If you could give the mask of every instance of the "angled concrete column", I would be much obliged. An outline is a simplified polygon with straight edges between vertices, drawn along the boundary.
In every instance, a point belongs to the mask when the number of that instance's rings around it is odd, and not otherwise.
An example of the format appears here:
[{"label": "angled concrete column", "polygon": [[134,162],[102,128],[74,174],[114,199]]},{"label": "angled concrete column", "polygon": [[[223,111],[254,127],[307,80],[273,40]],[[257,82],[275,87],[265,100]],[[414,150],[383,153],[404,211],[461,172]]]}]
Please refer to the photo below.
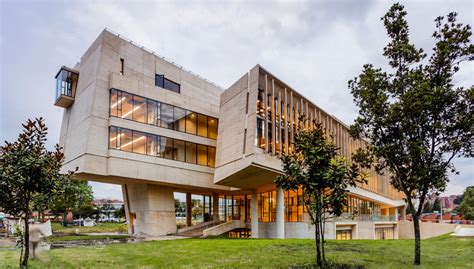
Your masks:
[{"label": "angled concrete column", "polygon": [[251,212],[251,237],[254,238],[259,238],[259,234],[258,229],[259,229],[258,220],[258,199],[257,190],[252,190],[251,197],[251,206],[250,204]]},{"label": "angled concrete column", "polygon": [[400,218],[399,220],[405,221],[406,219],[406,204],[405,206],[401,206],[400,209]]},{"label": "angled concrete column", "polygon": [[186,227],[188,227],[192,226],[192,202],[191,193],[186,193]]},{"label": "angled concrete column", "polygon": [[126,221],[127,223],[127,227],[128,233],[129,235],[133,235],[134,231],[133,230],[133,221],[130,216],[130,211],[129,200],[127,190],[127,186],[126,184],[122,184],[122,192],[124,204]]},{"label": "angled concrete column", "polygon": [[130,207],[130,213],[135,214],[136,218],[136,231],[133,233],[140,235],[148,235],[157,236],[177,233],[173,189],[167,187],[151,184],[138,183],[140,184],[127,184],[128,199]]},{"label": "angled concrete column", "polygon": [[213,219],[214,221],[218,221],[219,219],[219,197],[218,193],[213,193],[213,211]]},{"label": "angled concrete column", "polygon": [[277,238],[285,238],[285,232],[284,213],[284,193],[282,189],[281,188],[277,188],[276,193],[276,214]]}]

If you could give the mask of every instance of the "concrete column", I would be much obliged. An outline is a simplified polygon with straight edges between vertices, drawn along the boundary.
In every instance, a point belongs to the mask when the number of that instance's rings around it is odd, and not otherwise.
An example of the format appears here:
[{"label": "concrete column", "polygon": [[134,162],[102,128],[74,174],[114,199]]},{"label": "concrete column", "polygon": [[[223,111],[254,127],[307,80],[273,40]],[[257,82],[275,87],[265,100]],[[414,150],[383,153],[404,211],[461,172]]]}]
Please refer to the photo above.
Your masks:
[{"label": "concrete column", "polygon": [[141,184],[127,184],[128,199],[131,212],[136,214],[136,229],[135,233],[139,235],[145,235],[158,236],[162,235],[173,234],[177,232],[175,212],[174,197],[173,189],[172,188],[151,184]]},{"label": "concrete column", "polygon": [[192,202],[191,193],[186,193],[186,227],[188,227],[192,226],[192,206],[193,208]]},{"label": "concrete column", "polygon": [[285,232],[284,213],[284,193],[282,189],[281,188],[277,188],[276,193],[276,214],[277,238],[285,238]]},{"label": "concrete column", "polygon": [[129,201],[126,184],[123,184],[122,187],[122,192],[124,204],[126,221],[127,223],[127,227],[128,233],[129,235],[133,235],[134,231],[133,230],[133,222],[131,218],[130,217],[130,210]]},{"label": "concrete column", "polygon": [[217,193],[213,193],[213,219],[214,221],[218,221],[219,219],[219,194]]},{"label": "concrete column", "polygon": [[251,197],[251,206],[250,204],[251,210],[251,237],[254,238],[259,238],[258,226],[258,196],[256,188],[255,190],[252,190]]}]

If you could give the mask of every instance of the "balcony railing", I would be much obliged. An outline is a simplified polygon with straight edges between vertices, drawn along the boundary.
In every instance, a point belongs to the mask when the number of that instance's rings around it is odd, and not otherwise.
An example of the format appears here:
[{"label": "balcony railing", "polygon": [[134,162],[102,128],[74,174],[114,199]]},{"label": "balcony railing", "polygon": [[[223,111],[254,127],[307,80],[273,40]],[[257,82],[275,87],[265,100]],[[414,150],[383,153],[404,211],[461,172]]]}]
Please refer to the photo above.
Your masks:
[{"label": "balcony railing", "polygon": [[74,99],[77,86],[78,76],[79,76],[78,72],[72,69],[62,66],[55,78],[56,82],[55,105],[65,108],[69,108],[74,101]]}]

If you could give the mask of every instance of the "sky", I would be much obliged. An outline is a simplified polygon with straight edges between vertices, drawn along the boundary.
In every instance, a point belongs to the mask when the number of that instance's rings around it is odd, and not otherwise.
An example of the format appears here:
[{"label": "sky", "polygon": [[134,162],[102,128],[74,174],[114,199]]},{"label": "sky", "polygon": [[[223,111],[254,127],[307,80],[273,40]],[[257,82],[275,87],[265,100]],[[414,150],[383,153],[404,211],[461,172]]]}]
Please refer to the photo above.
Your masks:
[{"label": "sky", "polygon": [[[380,19],[394,2],[390,1],[230,1],[84,1],[0,0],[0,141],[14,141],[21,130],[21,123],[30,118],[43,116],[49,129],[48,148],[58,142],[63,109],[54,106],[54,76],[62,65],[72,67],[104,28],[108,28],[144,46],[225,88],[229,86],[258,63],[318,105],[349,125],[358,114],[347,86],[349,80],[360,74],[363,64],[371,63],[378,67],[387,68],[387,62],[382,53],[388,39]],[[474,26],[473,1],[458,1],[434,0],[430,1],[402,1],[407,10],[412,42],[430,53],[433,44],[434,18],[455,11],[459,13],[459,21]],[[474,184],[474,159],[458,159],[454,162],[461,175],[451,175],[445,195],[461,194],[466,187]],[[91,182],[96,198],[122,198],[120,186]],[[474,63],[465,63],[454,79],[459,86],[470,86],[474,84]]]}]

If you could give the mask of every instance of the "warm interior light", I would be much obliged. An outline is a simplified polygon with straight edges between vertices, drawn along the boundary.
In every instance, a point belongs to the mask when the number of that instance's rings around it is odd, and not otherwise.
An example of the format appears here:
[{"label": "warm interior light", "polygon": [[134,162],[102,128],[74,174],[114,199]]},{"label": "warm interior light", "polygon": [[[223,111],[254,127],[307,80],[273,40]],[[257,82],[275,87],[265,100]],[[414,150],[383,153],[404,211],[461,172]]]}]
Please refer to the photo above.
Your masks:
[{"label": "warm interior light", "polygon": [[145,138],[145,136],[142,136],[138,138],[119,147],[121,149],[130,145],[133,143],[137,142]]},{"label": "warm interior light", "polygon": [[121,99],[111,106],[111,108],[114,108],[115,107],[124,100],[126,99],[126,97],[122,97]]},{"label": "warm interior light", "polygon": [[120,134],[110,139],[111,142],[124,135],[123,133]]},{"label": "warm interior light", "polygon": [[134,108],[130,111],[122,115],[121,118],[123,118],[129,115],[133,112],[139,109],[143,104],[140,105]]}]

